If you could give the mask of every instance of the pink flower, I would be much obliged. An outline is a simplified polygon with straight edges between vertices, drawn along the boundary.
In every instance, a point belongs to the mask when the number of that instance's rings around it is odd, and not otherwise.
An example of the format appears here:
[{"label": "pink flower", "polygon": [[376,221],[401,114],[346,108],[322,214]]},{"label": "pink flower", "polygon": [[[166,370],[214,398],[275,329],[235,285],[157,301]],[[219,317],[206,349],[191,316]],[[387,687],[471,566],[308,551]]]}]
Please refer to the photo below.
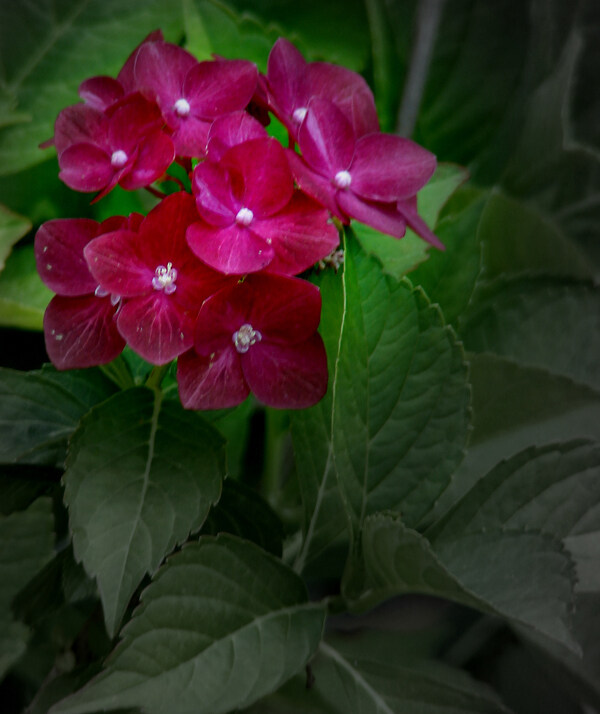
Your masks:
[{"label": "pink flower", "polygon": [[163,174],[174,159],[175,154],[172,141],[162,130],[163,120],[157,107],[138,94],[133,94],[109,108],[106,112],[85,104],[75,105],[62,111],[56,121],[54,142],[57,148],[60,171],[59,176],[69,187],[83,192],[100,191],[99,198],[107,194],[117,183],[129,191],[149,185]]},{"label": "pink flower", "polygon": [[268,134],[261,123],[245,111],[238,111],[221,116],[213,121],[208,133],[206,158],[215,163],[219,163],[227,149],[252,139],[267,138]]},{"label": "pink flower", "polygon": [[[314,98],[310,103],[310,111],[300,127],[297,139],[303,158],[288,150],[288,157],[300,188],[320,202],[345,223],[354,218],[383,232],[399,238],[405,234],[407,217],[417,215],[405,202],[412,199],[431,177],[436,167],[435,156],[412,141],[393,135],[378,133],[365,135],[356,140],[350,123],[335,105],[322,99]],[[442,250],[444,245],[428,230],[420,232],[420,236]],[[414,219],[413,225],[421,225]]]},{"label": "pink flower", "polygon": [[351,125],[356,138],[366,134],[380,131],[373,95],[365,80],[358,74],[346,68],[328,63],[318,62],[307,63],[294,45],[281,36],[275,43],[269,55],[266,81],[266,98],[270,109],[287,127],[292,137],[296,139],[299,128],[308,111],[310,100],[314,97],[320,97],[334,103]]},{"label": "pink flower", "polygon": [[300,279],[268,274],[252,274],[243,281],[223,289],[208,299],[201,308],[196,327],[194,349],[179,357],[177,377],[182,404],[189,409],[215,409],[233,406],[243,401],[251,391],[265,404],[279,408],[303,408],[315,404],[324,396],[327,386],[327,361],[323,343],[316,330],[320,319],[321,299],[317,287]]},{"label": "pink flower", "polygon": [[193,187],[199,213],[203,220],[190,226],[187,235],[188,243],[195,254],[213,268],[229,274],[243,274],[260,270],[268,266],[269,271],[292,275],[305,270],[337,247],[339,241],[337,231],[328,221],[327,212],[313,200],[295,189],[285,152],[274,138],[258,138],[232,147],[223,154],[218,165],[206,162],[195,167]]},{"label": "pink flower", "polygon": [[38,271],[44,283],[57,294],[49,303],[44,316],[44,332],[47,352],[53,364],[59,369],[83,368],[110,362],[120,354],[126,344],[117,329],[115,317],[119,304],[119,295],[113,296],[99,287],[98,282],[91,274],[84,257],[84,248],[92,240],[104,232],[127,227],[134,229],[143,218],[137,214],[133,214],[129,219],[118,217],[112,218],[100,224],[90,219],[60,219],[48,221],[41,226],[35,237],[35,254]]},{"label": "pink flower", "polygon": [[256,88],[258,73],[255,65],[245,60],[225,60],[198,62],[192,55],[178,46],[165,42],[147,42],[138,49],[134,72],[136,86],[149,98],[156,101],[160,107],[164,118],[172,133],[177,155],[184,157],[201,157],[205,155],[208,131],[213,120],[221,115],[246,108]]},{"label": "pink flower", "polygon": [[118,295],[124,300],[117,317],[118,330],[130,346],[145,359],[154,364],[165,364],[192,347],[195,319],[204,299],[228,283],[228,279],[204,265],[191,252],[185,240],[185,233],[189,224],[198,218],[193,197],[185,192],[179,192],[166,197],[143,219],[137,229],[116,230],[96,238],[86,246],[84,254],[94,278],[104,291]]}]

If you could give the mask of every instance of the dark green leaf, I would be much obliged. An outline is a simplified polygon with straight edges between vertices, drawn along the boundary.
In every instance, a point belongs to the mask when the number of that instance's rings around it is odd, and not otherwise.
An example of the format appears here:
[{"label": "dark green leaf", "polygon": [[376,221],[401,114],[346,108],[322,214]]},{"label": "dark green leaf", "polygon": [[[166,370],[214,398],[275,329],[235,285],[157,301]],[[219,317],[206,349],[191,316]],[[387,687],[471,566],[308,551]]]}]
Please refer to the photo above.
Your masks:
[{"label": "dark green leaf", "polygon": [[284,532],[280,519],[267,502],[262,499],[255,491],[241,483],[227,478],[223,484],[222,494],[218,504],[211,510],[203,528],[203,532],[209,534],[216,534],[226,532],[254,542],[265,550],[281,557]]},{"label": "dark green leaf", "polygon": [[46,365],[42,370],[28,373],[7,369],[0,369],[0,428],[2,432],[0,443],[0,461],[61,466],[64,460],[67,440],[75,429],[80,419],[91,407],[115,393],[115,386],[96,369],[59,372]]},{"label": "dark green leaf", "polygon": [[170,559],[143,595],[142,604],[124,631],[123,641],[108,662],[105,672],[79,692],[52,709],[52,714],[74,714],[136,705],[149,714],[162,714],[167,710],[173,714],[219,714],[248,705],[277,688],[305,665],[316,648],[321,637],[325,613],[322,605],[308,603],[304,583],[286,566],[254,545],[228,535],[204,537],[197,543],[188,545]]},{"label": "dark green leaf", "polygon": [[4,206],[0,205],[0,271],[4,269],[5,262],[14,244],[30,230],[32,226],[29,220],[8,210]]},{"label": "dark green leaf", "polygon": [[71,439],[64,479],[65,493],[76,558],[81,561],[89,574],[97,579],[108,632],[114,636],[132,595],[144,576],[155,571],[165,556],[192,531],[200,528],[211,506],[218,500],[225,471],[224,443],[219,434],[196,413],[184,411],[179,404],[163,399],[159,393],[145,387],[137,387],[117,394],[87,414]]},{"label": "dark green leaf", "polygon": [[19,591],[52,557],[54,540],[52,508],[51,499],[41,498],[35,502],[25,511],[15,513],[8,516],[0,516],[0,679],[24,651],[29,635],[28,629],[21,623],[14,620],[11,611],[11,603]]},{"label": "dark green leaf", "polygon": [[0,325],[7,327],[16,327],[24,329],[41,330],[43,326],[43,318],[46,307],[54,294],[43,284],[37,272],[33,247],[29,245],[14,250],[8,259],[5,267],[0,276]]},{"label": "dark green leaf", "polygon": [[30,465],[0,464],[0,514],[7,515],[15,511],[24,510],[37,498],[42,495],[47,495],[59,481],[63,471],[50,467]]},{"label": "dark green leaf", "polygon": [[461,322],[460,333],[467,349],[476,352],[490,352],[510,358],[524,365],[541,367],[595,388],[600,389],[600,362],[597,358],[600,348],[600,291],[592,284],[557,279],[520,277],[505,280],[500,279],[481,286]]}]

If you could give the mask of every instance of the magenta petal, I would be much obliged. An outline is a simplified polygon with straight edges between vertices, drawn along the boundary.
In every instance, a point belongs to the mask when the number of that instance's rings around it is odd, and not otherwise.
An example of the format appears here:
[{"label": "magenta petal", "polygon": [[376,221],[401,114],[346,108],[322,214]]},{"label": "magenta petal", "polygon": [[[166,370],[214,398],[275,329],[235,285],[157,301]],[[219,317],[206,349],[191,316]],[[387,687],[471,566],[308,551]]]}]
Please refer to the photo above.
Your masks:
[{"label": "magenta petal", "polygon": [[148,101],[138,94],[133,94],[115,109],[110,111],[108,137],[111,152],[117,150],[123,150],[129,157],[138,149],[140,142],[144,136],[161,128],[164,123],[159,110],[156,104]]},{"label": "magenta petal", "polygon": [[184,82],[184,96],[189,101],[192,114],[197,117],[207,119],[213,119],[223,114],[245,108],[254,94],[258,80],[258,71],[254,64],[245,60],[218,60],[202,62],[198,64],[189,71]]},{"label": "magenta petal", "polygon": [[226,274],[243,274],[260,270],[266,266],[274,257],[273,247],[269,245],[250,229],[234,224],[222,228],[214,227],[204,222],[197,222],[189,227],[187,234],[187,242],[194,254],[211,267]]},{"label": "magenta petal", "polygon": [[37,269],[42,280],[52,291],[65,296],[79,296],[93,293],[98,283],[90,273],[84,255],[84,248],[99,232],[100,227],[97,222],[89,219],[55,219],[42,224],[35,237],[35,253]]},{"label": "magenta petal", "polygon": [[98,110],[102,111],[114,104],[122,98],[124,94],[123,88],[117,80],[108,76],[97,76],[88,79],[81,83],[79,90],[79,94],[86,104]]},{"label": "magenta petal", "polygon": [[315,97],[310,101],[307,114],[299,129],[298,136],[298,143],[303,157],[308,165],[323,176],[331,180],[339,172],[349,168],[354,152],[355,141],[354,132],[349,121],[335,105],[328,101]]},{"label": "magenta petal", "polygon": [[318,288],[306,280],[274,274],[261,273],[248,276],[242,286],[246,294],[244,297],[239,290],[239,297],[246,302],[246,314],[249,322],[263,333],[265,340],[290,344],[306,340],[319,326],[321,310],[321,296]]},{"label": "magenta petal", "polygon": [[66,185],[75,190],[85,192],[91,192],[99,190],[110,184],[115,172],[111,164],[110,157],[103,150],[92,144],[81,143],[70,146],[59,156],[59,164],[60,168],[59,177]]},{"label": "magenta petal", "polygon": [[191,350],[180,356],[177,365],[177,378],[181,403],[186,409],[220,409],[235,406],[245,400],[249,393],[249,389],[245,382],[242,372],[239,357],[231,346],[219,352],[208,356],[201,356]]},{"label": "magenta petal", "polygon": [[211,161],[218,163],[227,149],[251,139],[267,137],[267,133],[259,121],[244,111],[237,111],[217,118],[213,121],[208,135],[207,148],[207,158]]},{"label": "magenta petal", "polygon": [[436,163],[435,156],[412,141],[401,137],[385,134],[373,134],[360,138],[356,144],[355,154],[349,170],[352,178],[351,190],[366,199],[385,202],[394,202],[415,194],[424,186],[435,171]]},{"label": "magenta petal", "polygon": [[316,333],[307,340],[293,345],[281,344],[268,344],[264,341],[254,344],[241,358],[243,373],[250,388],[259,400],[272,407],[286,409],[298,409],[313,406],[324,396],[327,390],[328,375],[326,353],[321,337]]},{"label": "magenta petal", "polygon": [[164,110],[169,111],[178,99],[182,97],[182,92],[184,80],[188,72],[198,64],[196,59],[184,49],[173,44],[159,41],[146,43],[140,47],[135,61],[134,73],[136,85],[145,95],[156,99]]},{"label": "magenta petal", "polygon": [[131,348],[147,361],[156,365],[166,364],[190,348],[193,343],[193,320],[184,314],[171,297],[154,290],[152,295],[132,299],[124,303],[119,311],[117,319],[118,329]]},{"label": "magenta petal", "polygon": [[153,290],[152,285],[152,280],[154,276],[154,268],[148,267],[139,255],[138,244],[138,234],[125,230],[120,230],[97,237],[86,246],[84,254],[90,270],[96,281],[108,292],[123,297],[132,297],[145,294]]},{"label": "magenta petal", "polygon": [[173,133],[172,137],[177,155],[183,157],[193,157],[200,158],[205,157],[208,139],[208,135],[211,125],[210,121],[206,121],[192,116],[188,116],[177,121],[177,127]]},{"label": "magenta petal", "polygon": [[280,115],[282,120],[292,114],[299,96],[304,96],[304,79],[306,68],[306,62],[297,48],[290,42],[281,36],[275,43],[269,54],[267,69],[268,86],[273,99],[273,110]]},{"label": "magenta petal", "polygon": [[318,174],[308,167],[301,157],[292,150],[288,150],[287,153],[289,163],[295,180],[300,189],[313,198],[332,213],[342,220],[346,220],[345,216],[341,213],[335,199],[338,190],[332,184],[330,180],[325,178]]},{"label": "magenta petal", "polygon": [[82,143],[96,143],[98,137],[105,136],[107,128],[103,113],[92,106],[80,104],[67,107],[60,112],[55,123],[54,143],[59,157],[70,145]]},{"label": "magenta petal", "polygon": [[406,233],[406,223],[403,216],[397,209],[395,204],[387,204],[365,201],[355,195],[350,191],[339,191],[337,198],[338,202],[343,211],[349,216],[384,233],[401,239]]},{"label": "magenta petal", "polygon": [[409,228],[426,241],[437,248],[443,251],[445,247],[425,222],[418,214],[416,204],[416,197],[413,199],[402,201],[397,204],[398,211],[404,218]]},{"label": "magenta petal", "polygon": [[118,331],[114,320],[115,308],[111,303],[109,298],[99,298],[94,295],[79,297],[69,297],[55,296],[48,305],[44,317],[44,328],[46,349],[52,363],[59,369],[67,369],[84,368],[110,362],[120,354],[126,344]]},{"label": "magenta petal", "polygon": [[254,231],[266,240],[270,239],[276,255],[268,266],[268,271],[290,275],[295,275],[305,270],[334,250],[339,245],[339,237],[337,229],[328,219],[328,212],[317,203],[298,190],[286,207],[273,216],[262,221],[256,221]]},{"label": "magenta petal", "polygon": [[379,131],[379,126],[373,94],[364,78],[347,68],[323,62],[314,62],[307,65],[306,71],[307,97],[316,96],[326,99],[336,105],[353,127],[356,138]]},{"label": "magenta petal", "polygon": [[228,226],[233,222],[238,210],[234,199],[230,176],[219,166],[206,162],[197,165],[194,171],[192,187],[196,202],[198,211],[205,220],[216,226]]},{"label": "magenta petal", "polygon": [[251,209],[256,217],[261,218],[272,215],[283,208],[290,201],[293,191],[293,178],[284,149],[275,138],[265,138],[247,141],[231,148],[224,154],[220,165],[231,173],[233,178],[233,190],[236,197],[244,207]]},{"label": "magenta petal", "polygon": [[126,93],[136,91],[137,87],[135,82],[134,69],[138,53],[143,46],[149,43],[162,42],[164,38],[161,30],[155,30],[148,35],[132,52],[129,56],[119,73],[117,79],[124,89]]},{"label": "magenta petal", "polygon": [[142,139],[134,162],[129,172],[124,175],[118,183],[127,190],[132,190],[144,187],[149,185],[161,177],[175,158],[175,150],[171,138],[160,131],[155,131]]}]

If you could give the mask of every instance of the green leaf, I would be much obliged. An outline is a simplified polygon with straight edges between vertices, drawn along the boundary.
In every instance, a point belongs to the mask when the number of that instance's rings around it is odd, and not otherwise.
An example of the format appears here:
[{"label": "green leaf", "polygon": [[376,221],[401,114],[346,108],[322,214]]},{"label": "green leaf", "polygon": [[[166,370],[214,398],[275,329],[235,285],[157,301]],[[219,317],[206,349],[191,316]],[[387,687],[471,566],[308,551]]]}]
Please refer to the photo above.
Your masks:
[{"label": "green leaf", "polygon": [[[416,525],[430,510],[462,457],[467,432],[469,393],[462,351],[451,329],[445,326],[438,309],[428,303],[426,296],[407,281],[398,282],[382,274],[378,262],[361,254],[355,241],[348,240],[340,306],[340,277],[321,285],[324,305],[329,305],[323,327],[329,358],[330,389],[327,397],[320,405],[292,416],[294,443],[306,518],[304,543],[296,567],[301,570],[314,547],[322,551],[344,533],[334,475],[355,536],[364,517],[383,508],[399,508],[410,525]],[[326,287],[336,283],[333,308]]]},{"label": "green leaf", "polygon": [[0,462],[15,462],[61,466],[64,460],[67,440],[75,429],[81,417],[94,405],[106,399],[115,392],[115,386],[96,369],[58,372],[48,365],[41,370],[27,373],[8,369],[0,369],[0,428],[4,437],[0,441]]},{"label": "green leaf", "polygon": [[29,245],[14,250],[8,259],[4,269],[0,275],[0,326],[36,330],[42,330],[44,312],[53,294],[42,282],[37,272],[33,246]]},{"label": "green leaf", "polygon": [[282,553],[282,546],[284,533],[282,524],[278,516],[264,499],[256,492],[242,483],[227,479],[223,482],[223,490],[218,504],[211,510],[203,528],[203,532],[209,534],[216,534],[226,532],[254,542],[265,550],[279,557]]},{"label": "green leaf", "polygon": [[398,633],[380,632],[363,632],[359,636],[334,637],[321,644],[317,654],[310,664],[315,683],[308,689],[301,676],[295,678],[279,692],[259,703],[254,711],[269,714],[298,714],[309,712],[316,714],[347,714],[354,711],[363,714],[395,714],[401,712],[418,712],[422,714],[508,714],[499,699],[488,686],[474,680],[464,672],[435,661],[421,658],[401,650]]},{"label": "green leaf", "polygon": [[[353,563],[352,582],[349,577],[345,582],[347,597],[357,597],[352,607],[363,609],[393,595],[415,592],[446,598],[534,629],[578,652],[578,646],[571,634],[572,599],[575,580],[574,568],[568,553],[556,538],[530,530],[483,528],[477,532],[455,534],[452,538],[435,540],[432,546],[426,538],[405,526],[397,515],[381,513],[368,517],[363,527],[361,561]],[[362,585],[357,577],[362,569],[363,580]]]},{"label": "green leaf", "polygon": [[132,595],[145,575],[153,573],[167,554],[201,526],[211,506],[218,500],[225,471],[224,443],[219,434],[196,413],[184,411],[179,404],[162,399],[161,393],[142,387],[137,387],[117,394],[88,413],[71,439],[64,478],[65,494],[76,559],[82,562],[88,574],[97,579],[108,633],[114,636]]},{"label": "green leaf", "polygon": [[83,0],[56,3],[49,0],[34,0],[26,3],[3,3],[0,7],[0,64],[3,68],[0,90],[12,97],[16,111],[27,116],[27,121],[6,125],[0,129],[0,174],[9,174],[42,161],[47,155],[38,149],[39,144],[52,136],[54,122],[60,110],[78,101],[77,88],[85,78],[102,74],[115,76],[131,51],[152,30],[162,28],[169,39],[176,39],[181,31],[181,14],[160,0],[133,0],[125,4],[117,0]]},{"label": "green leaf", "polygon": [[41,498],[36,501],[26,510],[6,516],[0,516],[0,679],[25,650],[29,634],[28,629],[21,623],[14,621],[11,610],[11,603],[21,589],[52,557],[54,541],[52,506],[51,499]]},{"label": "green leaf", "polygon": [[487,354],[469,354],[470,378],[472,388],[473,428],[466,457],[453,476],[453,480],[436,505],[435,513],[439,516],[450,508],[481,478],[501,460],[511,457],[533,444],[540,445],[583,437],[600,440],[600,394],[567,378],[554,375],[542,369],[522,366],[509,359]]},{"label": "green leaf", "polygon": [[203,412],[203,416],[215,426],[225,439],[227,443],[227,471],[229,478],[240,479],[243,473],[245,455],[250,429],[250,419],[255,408],[255,404],[252,399],[247,399],[243,403],[232,409],[219,410]]},{"label": "green leaf", "polygon": [[[381,262],[384,272],[399,279],[428,258],[433,258],[438,252],[408,228],[405,236],[400,240],[384,234],[368,226],[354,221],[352,225],[355,234],[366,253],[374,256]],[[418,211],[430,228],[435,229],[440,212],[450,197],[467,178],[467,173],[463,168],[450,164],[439,164],[435,173],[429,182],[418,194]]]},{"label": "green leaf", "polygon": [[336,471],[345,506],[356,535],[365,516],[384,508],[400,509],[407,524],[415,525],[426,515],[448,483],[452,472],[462,459],[469,419],[469,392],[462,350],[451,329],[445,326],[437,308],[430,305],[423,292],[406,281],[398,282],[382,274],[376,262],[361,254],[351,239],[347,246],[344,273],[344,317],[335,372],[332,416],[332,448]]},{"label": "green leaf", "polygon": [[79,714],[136,705],[149,714],[162,714],[167,710],[173,714],[220,714],[248,705],[277,688],[305,665],[317,646],[321,637],[325,614],[323,605],[308,602],[305,587],[301,579],[279,561],[252,544],[227,535],[204,537],[171,557],[142,596],[142,604],[123,633],[123,641],[109,660],[104,672],[78,693],[51,709],[52,714]]},{"label": "green leaf", "polygon": [[476,352],[490,352],[510,358],[524,365],[537,366],[595,388],[600,389],[600,362],[597,358],[600,348],[600,291],[593,284],[541,277],[533,278],[518,277],[509,279],[499,279],[481,286],[461,322],[460,333],[467,349]]},{"label": "green leaf", "polygon": [[61,471],[50,467],[30,465],[12,464],[0,464],[0,514],[8,515],[14,511],[24,510],[37,498],[42,495],[47,495],[60,480]]},{"label": "green leaf", "polygon": [[0,206],[0,272],[4,268],[6,260],[14,244],[28,232],[32,227],[31,222],[26,218],[16,214],[1,205]]}]

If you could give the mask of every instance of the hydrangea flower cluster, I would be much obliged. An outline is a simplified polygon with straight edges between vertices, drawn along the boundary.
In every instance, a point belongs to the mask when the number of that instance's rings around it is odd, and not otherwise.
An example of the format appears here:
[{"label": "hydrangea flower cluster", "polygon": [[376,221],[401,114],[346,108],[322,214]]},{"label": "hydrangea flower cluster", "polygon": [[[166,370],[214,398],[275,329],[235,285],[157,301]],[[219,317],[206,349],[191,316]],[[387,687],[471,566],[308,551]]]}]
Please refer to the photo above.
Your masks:
[{"label": "hydrangea flower cluster", "polygon": [[[183,48],[165,41],[158,30],[135,49],[116,78],[101,76],[85,80],[78,89],[83,102],[64,109],[57,118],[52,144],[56,147],[61,179],[75,191],[97,192],[97,201],[118,185],[127,190],[146,188],[161,200],[146,216],[113,217],[101,223],[87,219],[56,219],[41,225],[34,242],[38,269],[44,283],[56,293],[45,313],[44,326],[48,355],[58,370],[106,364],[118,356],[126,344],[151,364],[164,365],[177,358],[177,377],[182,405],[196,410],[236,406],[252,392],[267,406],[302,409],[319,401],[327,389],[327,360],[318,331],[322,301],[317,287],[298,276],[315,264],[340,263],[338,226],[356,219],[400,239],[408,225],[431,244],[444,248],[416,212],[416,195],[435,170],[435,156],[411,141],[380,132],[372,93],[363,78],[348,69],[321,62],[308,63],[291,43],[280,37],[270,52],[266,76],[249,61],[221,59],[199,62]],[[190,176],[191,193],[183,189],[164,195],[152,184],[163,180],[174,161]],[[289,147],[285,148],[266,131],[271,112],[289,132]]]}]

